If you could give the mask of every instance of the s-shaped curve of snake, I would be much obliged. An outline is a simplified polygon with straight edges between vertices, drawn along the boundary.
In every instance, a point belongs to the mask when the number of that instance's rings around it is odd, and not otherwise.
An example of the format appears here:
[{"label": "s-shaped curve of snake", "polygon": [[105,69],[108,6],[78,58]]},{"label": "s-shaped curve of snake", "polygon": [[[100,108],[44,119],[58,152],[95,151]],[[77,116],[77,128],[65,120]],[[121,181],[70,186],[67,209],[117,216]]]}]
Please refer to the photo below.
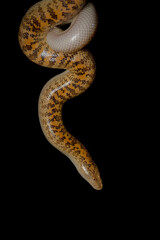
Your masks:
[{"label": "s-shaped curve of snake", "polygon": [[[93,4],[91,3],[86,4],[86,0],[42,0],[31,7],[26,13],[21,22],[19,30],[19,40],[20,46],[25,55],[32,61],[42,66],[52,68],[65,69],[65,71],[49,80],[43,88],[40,95],[38,109],[40,123],[43,132],[45,136],[52,145],[68,157],[72,162],[82,177],[91,184],[94,189],[98,190],[102,190],[102,182],[98,168],[92,159],[86,148],[74,137],[68,132],[63,123],[62,114],[62,109],[63,105],[67,100],[80,94],[88,88],[94,80],[96,67],[95,62],[91,54],[84,47],[91,39],[94,35],[97,24],[97,15]],[[69,28],[63,31],[59,26],[70,22]]]}]

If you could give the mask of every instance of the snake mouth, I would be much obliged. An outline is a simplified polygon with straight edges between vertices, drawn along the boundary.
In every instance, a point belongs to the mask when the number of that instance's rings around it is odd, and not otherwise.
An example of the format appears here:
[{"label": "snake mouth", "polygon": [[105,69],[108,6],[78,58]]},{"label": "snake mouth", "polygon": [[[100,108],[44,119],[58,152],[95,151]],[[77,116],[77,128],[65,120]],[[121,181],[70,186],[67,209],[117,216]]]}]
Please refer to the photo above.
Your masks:
[{"label": "snake mouth", "polygon": [[102,190],[103,186],[102,180],[100,176],[100,175],[99,173],[97,177],[93,179],[94,180],[90,182],[91,186],[96,190]]},{"label": "snake mouth", "polygon": [[103,186],[102,182],[98,185],[94,186],[92,185],[94,189],[98,190],[102,190]]}]

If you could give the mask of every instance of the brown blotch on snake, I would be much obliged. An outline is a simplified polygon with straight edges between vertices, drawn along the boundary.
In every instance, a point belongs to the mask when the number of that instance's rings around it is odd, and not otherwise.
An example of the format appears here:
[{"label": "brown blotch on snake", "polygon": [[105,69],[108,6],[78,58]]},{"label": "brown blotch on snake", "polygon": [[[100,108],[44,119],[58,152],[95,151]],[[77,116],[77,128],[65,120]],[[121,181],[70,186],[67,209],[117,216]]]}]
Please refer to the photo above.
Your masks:
[{"label": "brown blotch on snake", "polygon": [[[75,166],[82,177],[91,184],[94,188],[98,190],[102,189],[102,183],[99,171],[97,166],[91,157],[85,146],[69,133],[63,124],[62,113],[63,104],[69,99],[78,95],[85,91],[90,86],[94,79],[96,69],[95,62],[92,55],[83,47],[93,38],[97,24],[95,7],[90,3],[86,5],[86,0],[42,0],[28,10],[22,20],[19,30],[19,40],[20,46],[25,55],[32,61],[42,66],[52,68],[65,69],[64,72],[54,77],[46,83],[42,90],[40,95],[38,108],[40,124],[44,134],[50,143],[69,158]],[[69,28],[63,31],[58,27],[60,24],[64,24],[69,22],[71,23]]]}]

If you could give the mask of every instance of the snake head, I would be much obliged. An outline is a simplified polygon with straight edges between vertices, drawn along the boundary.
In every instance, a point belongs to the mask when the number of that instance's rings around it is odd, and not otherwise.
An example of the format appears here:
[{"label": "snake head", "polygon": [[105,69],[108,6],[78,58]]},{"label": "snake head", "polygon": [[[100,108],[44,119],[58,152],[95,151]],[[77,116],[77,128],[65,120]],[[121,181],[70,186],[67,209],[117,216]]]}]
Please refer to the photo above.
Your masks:
[{"label": "snake head", "polygon": [[98,168],[94,162],[93,161],[91,165],[89,162],[89,165],[86,161],[82,163],[81,167],[77,167],[77,169],[80,174],[93,188],[97,190],[101,190],[103,187],[102,181],[100,175]]}]

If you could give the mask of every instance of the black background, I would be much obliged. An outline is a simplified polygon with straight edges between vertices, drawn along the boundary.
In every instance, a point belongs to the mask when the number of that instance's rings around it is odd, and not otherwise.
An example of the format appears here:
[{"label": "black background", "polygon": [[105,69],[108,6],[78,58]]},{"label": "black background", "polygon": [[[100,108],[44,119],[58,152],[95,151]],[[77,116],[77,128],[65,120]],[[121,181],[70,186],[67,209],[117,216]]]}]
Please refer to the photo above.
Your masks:
[{"label": "black background", "polygon": [[104,218],[109,214],[111,222],[115,221],[114,213],[118,222],[122,218],[123,212],[129,205],[129,211],[135,211],[131,201],[137,202],[137,195],[134,195],[136,178],[133,169],[137,168],[136,154],[140,146],[134,139],[136,135],[139,114],[134,115],[136,98],[139,93],[133,91],[136,86],[134,68],[138,67],[130,56],[134,51],[134,47],[130,41],[133,37],[129,29],[133,28],[131,23],[126,22],[127,16],[122,4],[106,2],[105,8],[100,1],[94,1],[99,17],[99,23],[97,32],[93,40],[87,47],[95,57],[97,68],[96,77],[91,87],[83,94],[65,103],[63,111],[64,122],[67,129],[86,146],[99,168],[104,186],[101,191],[94,190],[77,172],[75,168],[69,160],[47,142],[40,128],[37,111],[39,94],[45,83],[52,77],[61,72],[60,70],[43,68],[29,61],[20,49],[18,41],[18,30],[21,20],[27,9],[37,1],[32,0],[16,1],[9,10],[13,20],[9,22],[9,26],[5,30],[8,37],[4,44],[10,46],[4,50],[8,66],[5,70],[5,82],[7,91],[5,95],[6,108],[4,109],[5,115],[4,123],[7,128],[6,140],[7,150],[5,148],[6,164],[4,182],[8,180],[8,191],[11,198],[24,209],[24,205],[27,213],[32,207],[36,213],[40,215],[40,211],[54,213],[57,209],[63,217],[72,214],[73,218],[83,217],[84,224],[90,220],[94,229],[98,223],[100,228]]}]

